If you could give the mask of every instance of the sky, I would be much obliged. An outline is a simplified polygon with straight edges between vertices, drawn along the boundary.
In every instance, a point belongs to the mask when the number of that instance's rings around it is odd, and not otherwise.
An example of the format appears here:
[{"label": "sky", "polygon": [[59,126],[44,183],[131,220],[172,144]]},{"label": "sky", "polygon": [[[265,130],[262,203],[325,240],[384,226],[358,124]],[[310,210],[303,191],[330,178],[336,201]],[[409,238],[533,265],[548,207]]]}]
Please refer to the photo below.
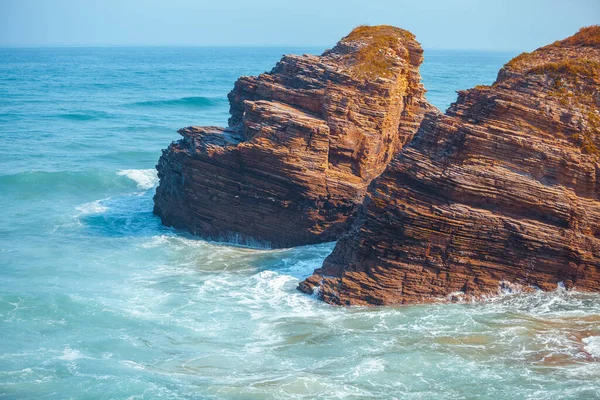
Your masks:
[{"label": "sky", "polygon": [[79,46],[301,46],[329,47],[358,25],[390,24],[412,31],[425,49],[449,49],[505,51],[528,51],[573,34],[581,27],[600,23],[600,0],[358,0],[101,0],[0,0],[0,47]]}]

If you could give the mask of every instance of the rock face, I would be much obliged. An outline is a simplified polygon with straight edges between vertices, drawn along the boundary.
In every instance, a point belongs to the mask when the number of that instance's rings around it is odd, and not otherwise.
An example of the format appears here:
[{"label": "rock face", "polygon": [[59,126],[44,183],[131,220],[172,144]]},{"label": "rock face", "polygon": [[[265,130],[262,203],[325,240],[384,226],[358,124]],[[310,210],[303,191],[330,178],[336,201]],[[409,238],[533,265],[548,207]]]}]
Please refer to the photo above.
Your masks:
[{"label": "rock face", "polygon": [[413,141],[396,156],[381,177],[373,182],[352,231],[340,240],[321,268],[298,286],[305,293],[315,293],[326,302],[345,305],[395,304],[476,298],[496,293],[503,287],[554,289],[559,284],[582,291],[600,291],[600,26],[583,29],[572,37],[515,58],[501,69],[494,84],[463,91],[445,115],[428,114]]},{"label": "rock face", "polygon": [[187,127],[178,132],[184,137],[164,150],[157,166],[160,183],[155,196],[154,212],[161,217],[164,224],[186,229],[205,238],[276,247],[294,246],[335,240],[348,229],[355,210],[362,201],[369,183],[382,172],[391,159],[416,132],[425,112],[433,108],[425,101],[418,68],[423,59],[422,50],[411,33],[391,26],[358,27],[322,56],[284,56],[272,71],[256,77],[241,77],[228,97],[231,107],[228,127]]}]

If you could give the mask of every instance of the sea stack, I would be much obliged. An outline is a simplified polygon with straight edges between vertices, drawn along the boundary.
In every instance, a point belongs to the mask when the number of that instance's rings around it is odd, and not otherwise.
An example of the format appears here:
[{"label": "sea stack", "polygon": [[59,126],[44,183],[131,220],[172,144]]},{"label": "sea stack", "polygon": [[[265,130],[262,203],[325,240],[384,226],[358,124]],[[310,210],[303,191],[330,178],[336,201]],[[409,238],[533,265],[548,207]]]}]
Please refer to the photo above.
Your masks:
[{"label": "sea stack", "polygon": [[182,228],[208,239],[274,247],[296,246],[336,240],[341,234],[348,231],[356,209],[362,202],[370,182],[382,172],[395,154],[414,136],[426,111],[434,109],[426,101],[418,69],[423,59],[423,51],[411,32],[389,26],[360,26],[322,55],[284,56],[271,72],[254,77],[241,77],[228,95],[231,115],[227,127],[188,127],[178,131],[184,137],[164,150],[157,166],[160,183],[156,191],[154,211],[166,225]]},{"label": "sea stack", "polygon": [[600,291],[600,26],[582,28],[576,35],[514,58],[501,69],[494,84],[463,91],[445,115],[427,114],[413,141],[402,150],[370,188],[352,231],[340,240],[321,268],[298,286],[303,292],[314,293],[328,303],[346,305],[396,304],[480,298],[506,288],[553,290],[558,285],[583,291]]}]

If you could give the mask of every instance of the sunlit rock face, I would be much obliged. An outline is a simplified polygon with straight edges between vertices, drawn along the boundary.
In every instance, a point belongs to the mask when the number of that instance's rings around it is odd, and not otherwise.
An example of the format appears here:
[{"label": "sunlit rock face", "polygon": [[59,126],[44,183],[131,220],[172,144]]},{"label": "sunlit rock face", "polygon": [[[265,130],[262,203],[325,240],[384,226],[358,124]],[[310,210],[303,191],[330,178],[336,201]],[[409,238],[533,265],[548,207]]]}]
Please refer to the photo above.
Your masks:
[{"label": "sunlit rock face", "polygon": [[426,111],[435,109],[426,102],[418,68],[423,59],[423,51],[410,32],[388,26],[358,27],[321,56],[284,56],[271,72],[254,77],[241,77],[229,95],[231,117],[227,128],[211,127],[187,127],[178,132],[184,137],[164,150],[157,166],[160,183],[156,193],[154,211],[166,225],[182,228],[205,238],[274,247],[295,246],[335,240],[349,228],[358,205],[362,203],[369,183],[383,171],[392,158],[414,135]]},{"label": "sunlit rock face", "polygon": [[345,305],[394,304],[475,298],[497,293],[500,287],[555,289],[559,284],[582,291],[599,291],[600,285],[600,26],[583,29],[574,36],[515,58],[501,69],[495,84],[462,91],[445,116],[433,113],[427,115],[413,141],[395,157],[381,177],[373,182],[353,230],[340,240],[321,268],[298,286],[301,291],[316,294],[326,302]]}]

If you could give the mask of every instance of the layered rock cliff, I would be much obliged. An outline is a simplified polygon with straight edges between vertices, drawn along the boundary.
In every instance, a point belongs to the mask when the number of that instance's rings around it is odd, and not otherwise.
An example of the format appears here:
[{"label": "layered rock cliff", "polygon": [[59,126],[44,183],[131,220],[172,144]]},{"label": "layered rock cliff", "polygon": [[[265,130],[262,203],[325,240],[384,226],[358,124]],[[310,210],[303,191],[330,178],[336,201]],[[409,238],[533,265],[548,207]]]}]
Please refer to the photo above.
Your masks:
[{"label": "layered rock cliff", "polygon": [[272,71],[258,76],[239,78],[229,96],[231,116],[227,127],[187,127],[178,132],[184,137],[164,150],[157,166],[160,183],[156,191],[154,212],[161,217],[164,224],[186,229],[206,238],[277,247],[294,246],[334,240],[349,229],[351,218],[364,197],[368,184],[381,173],[400,148],[413,137],[426,110],[433,109],[425,100],[418,68],[423,59],[421,47],[410,32],[389,26],[365,27],[357,28],[321,56],[284,56]]},{"label": "layered rock cliff", "polygon": [[346,305],[393,304],[476,298],[495,293],[502,287],[553,289],[559,284],[584,291],[600,291],[600,26],[583,29],[574,36],[515,58],[501,69],[494,84],[463,91],[445,115],[428,114],[414,139],[390,164],[382,176],[373,182],[353,230],[338,243],[321,268],[298,286],[301,291],[316,294],[329,303]]}]

